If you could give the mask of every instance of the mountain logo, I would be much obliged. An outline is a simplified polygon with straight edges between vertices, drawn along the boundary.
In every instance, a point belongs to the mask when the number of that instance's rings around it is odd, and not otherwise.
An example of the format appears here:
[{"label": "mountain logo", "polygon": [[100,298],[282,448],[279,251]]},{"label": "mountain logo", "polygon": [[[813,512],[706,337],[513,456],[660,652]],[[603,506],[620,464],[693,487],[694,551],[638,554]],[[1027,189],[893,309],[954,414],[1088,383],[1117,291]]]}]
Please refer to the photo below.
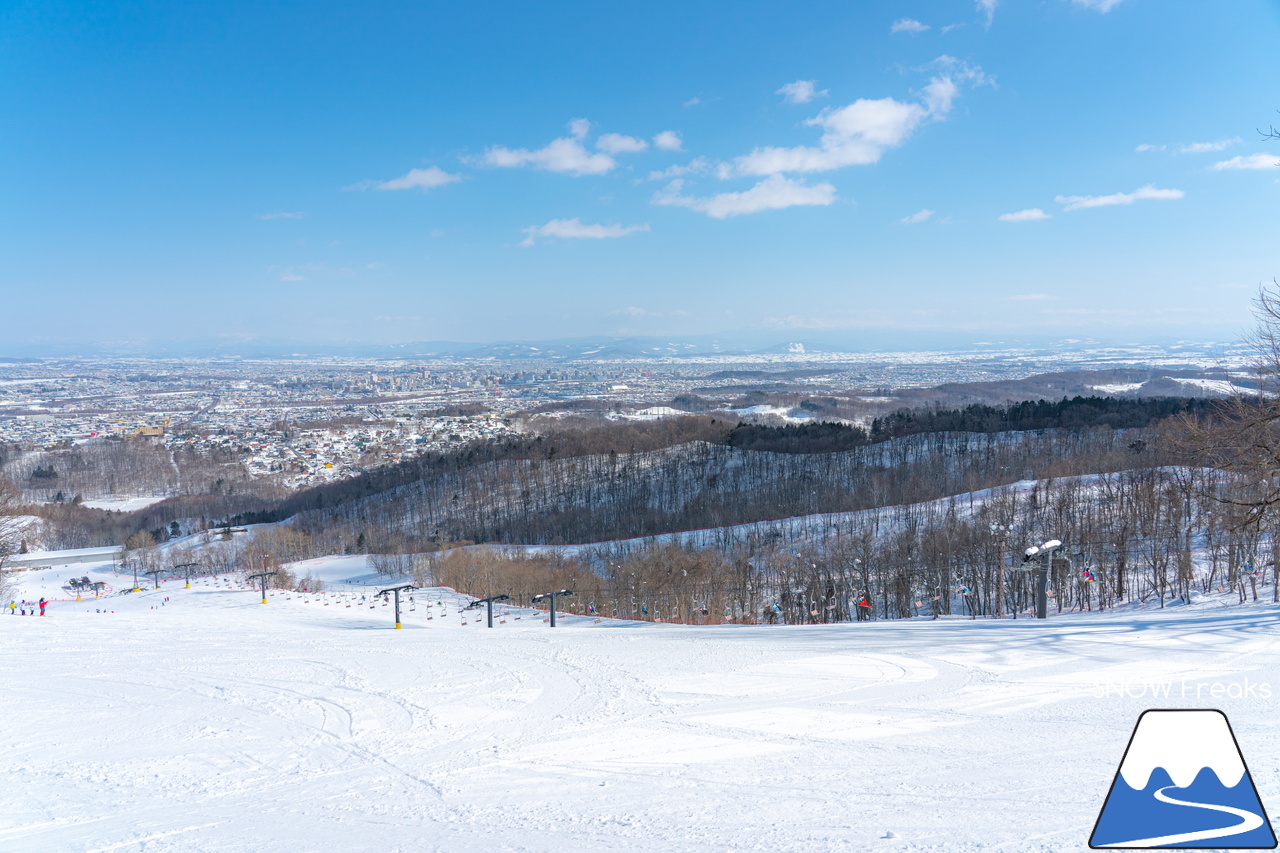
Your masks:
[{"label": "mountain logo", "polygon": [[1225,714],[1216,710],[1158,710],[1146,710],[1139,718],[1088,843],[1091,849],[1152,848],[1275,849],[1278,843]]}]

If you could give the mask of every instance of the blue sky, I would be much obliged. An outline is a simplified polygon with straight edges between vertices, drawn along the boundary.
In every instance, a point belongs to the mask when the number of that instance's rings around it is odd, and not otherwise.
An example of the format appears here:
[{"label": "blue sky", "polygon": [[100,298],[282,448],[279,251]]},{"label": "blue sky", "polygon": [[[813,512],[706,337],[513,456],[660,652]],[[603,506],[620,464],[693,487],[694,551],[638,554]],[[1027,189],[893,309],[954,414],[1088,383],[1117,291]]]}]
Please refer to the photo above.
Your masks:
[{"label": "blue sky", "polygon": [[1280,273],[1280,143],[1261,140],[1256,128],[1280,123],[1280,77],[1274,70],[1280,3],[1260,0],[939,0],[935,2],[763,3],[8,3],[0,11],[0,272],[10,317],[0,343],[220,337],[317,343],[524,339],[588,335],[776,331],[780,338],[895,330],[1217,339],[1248,327],[1251,293]]}]

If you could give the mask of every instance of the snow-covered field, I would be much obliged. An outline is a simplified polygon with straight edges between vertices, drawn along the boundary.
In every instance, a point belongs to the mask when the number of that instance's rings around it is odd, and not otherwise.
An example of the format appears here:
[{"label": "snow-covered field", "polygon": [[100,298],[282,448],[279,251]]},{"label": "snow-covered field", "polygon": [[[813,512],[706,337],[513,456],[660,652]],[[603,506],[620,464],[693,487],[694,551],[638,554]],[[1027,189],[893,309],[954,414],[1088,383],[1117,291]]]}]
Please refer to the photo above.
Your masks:
[{"label": "snow-covered field", "polygon": [[1221,708],[1229,717],[1265,806],[1280,813],[1280,610],[1271,605],[1227,606],[1209,599],[1192,607],[1000,622],[957,620],[780,627],[659,625],[567,616],[554,631],[533,611],[513,611],[491,631],[446,590],[421,591],[397,632],[388,607],[362,601],[345,576],[368,579],[363,557],[295,567],[328,578],[327,594],[272,593],[269,604],[228,580],[168,581],[161,590],[75,602],[59,586],[68,577],[86,575],[127,589],[130,580],[87,565],[22,573],[21,598],[55,598],[47,618],[1,615],[0,746],[0,851],[676,851],[1083,850],[1140,711],[1150,708]]}]

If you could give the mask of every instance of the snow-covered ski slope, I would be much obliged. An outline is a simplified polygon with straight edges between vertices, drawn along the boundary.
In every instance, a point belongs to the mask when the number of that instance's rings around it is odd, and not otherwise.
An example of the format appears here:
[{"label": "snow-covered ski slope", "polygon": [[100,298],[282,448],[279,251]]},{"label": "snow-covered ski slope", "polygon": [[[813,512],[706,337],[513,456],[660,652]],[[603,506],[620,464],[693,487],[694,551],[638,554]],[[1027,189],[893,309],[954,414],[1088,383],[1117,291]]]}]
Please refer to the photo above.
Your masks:
[{"label": "snow-covered ski slope", "polygon": [[420,591],[397,632],[388,607],[358,600],[364,590],[340,581],[369,571],[361,559],[340,558],[314,567],[329,579],[328,595],[272,593],[269,603],[231,581],[166,582],[161,590],[71,602],[59,582],[83,574],[127,589],[132,579],[79,566],[23,573],[21,598],[54,597],[48,618],[0,615],[0,851],[663,851],[1077,851],[1086,844],[1137,717],[1146,708],[1221,708],[1229,716],[1265,806],[1280,813],[1280,612],[1272,605],[1220,606],[1213,601],[1159,612],[1091,614],[1005,622],[956,620],[810,626],[678,626],[566,617],[553,632],[533,611],[513,611],[490,631],[480,614],[458,612],[463,598],[444,590]]}]

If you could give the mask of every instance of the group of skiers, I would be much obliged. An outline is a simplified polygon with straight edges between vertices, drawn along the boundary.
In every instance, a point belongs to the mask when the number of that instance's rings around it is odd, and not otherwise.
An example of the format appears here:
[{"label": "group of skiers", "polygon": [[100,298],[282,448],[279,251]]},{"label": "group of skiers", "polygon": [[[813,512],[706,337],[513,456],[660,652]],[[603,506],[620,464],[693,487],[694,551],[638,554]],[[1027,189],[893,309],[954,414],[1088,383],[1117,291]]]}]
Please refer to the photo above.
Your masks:
[{"label": "group of skiers", "polygon": [[29,602],[24,600],[16,602],[11,600],[8,607],[10,615],[35,615],[38,606],[40,616],[46,616],[46,607],[48,603],[47,599],[41,597],[38,602]]}]

